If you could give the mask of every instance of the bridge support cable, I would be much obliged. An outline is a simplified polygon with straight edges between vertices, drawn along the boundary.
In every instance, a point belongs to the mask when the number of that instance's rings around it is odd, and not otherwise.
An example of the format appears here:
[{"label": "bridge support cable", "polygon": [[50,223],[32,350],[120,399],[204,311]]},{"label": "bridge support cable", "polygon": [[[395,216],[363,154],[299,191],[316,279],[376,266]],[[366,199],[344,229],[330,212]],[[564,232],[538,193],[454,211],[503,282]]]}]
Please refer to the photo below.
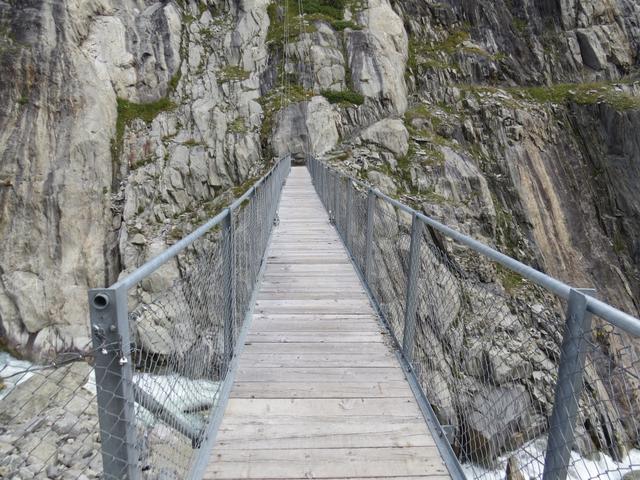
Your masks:
[{"label": "bridge support cable", "polygon": [[[640,466],[628,450],[638,447],[637,434],[640,429],[640,359],[636,352],[640,337],[640,320],[594,297],[593,291],[576,289],[468,237],[312,157],[306,164],[324,206],[336,220],[336,226],[352,259],[392,337],[425,416],[453,478],[484,478],[491,469],[502,470],[493,474],[525,472],[530,479],[563,480],[568,476],[584,478],[617,478]],[[595,465],[576,453],[577,446],[608,455],[611,460]]]},{"label": "bridge support cable", "polygon": [[[153,477],[171,475],[176,478],[184,478],[197,458],[210,424],[229,389],[226,384],[238,337],[251,303],[276,213],[281,190],[291,166],[291,157],[286,157],[229,207],[192,233],[109,288],[90,290],[89,295],[90,322],[95,353],[95,374],[104,474],[103,478],[137,480],[144,474]],[[165,275],[173,270],[180,276],[167,283]]]}]

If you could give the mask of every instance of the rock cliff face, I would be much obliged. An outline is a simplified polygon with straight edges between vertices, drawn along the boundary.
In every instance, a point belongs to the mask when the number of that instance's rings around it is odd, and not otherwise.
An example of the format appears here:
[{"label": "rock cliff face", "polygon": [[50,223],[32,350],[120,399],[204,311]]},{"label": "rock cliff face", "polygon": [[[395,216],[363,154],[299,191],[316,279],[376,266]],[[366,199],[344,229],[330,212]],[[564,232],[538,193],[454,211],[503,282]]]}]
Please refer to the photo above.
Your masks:
[{"label": "rock cliff face", "polygon": [[[3,240],[0,252],[0,335],[3,341],[36,352],[82,348],[87,344],[85,299],[87,287],[110,284],[121,274],[141,264],[225,203],[224,192],[254,175],[261,164],[260,129],[262,114],[259,75],[267,63],[265,40],[269,23],[265,1],[190,3],[104,0],[85,2],[0,2],[0,46],[2,111],[0,115],[0,235]],[[177,274],[176,266],[169,265],[165,277]]]},{"label": "rock cliff face", "polygon": [[[637,74],[640,61],[640,7],[636,0],[302,0],[306,15],[300,20],[297,2],[258,0],[121,0],[0,2],[0,339],[26,354],[43,355],[56,351],[83,348],[87,341],[86,289],[108,284],[153,256],[227,203],[235,188],[258,174],[270,159],[290,152],[301,161],[306,153],[316,154],[455,227],[576,286],[597,288],[599,296],[636,315],[640,308],[640,196],[640,86]],[[507,293],[517,293],[532,303],[548,301],[517,279],[473,262],[465,265]],[[137,292],[144,298],[160,293],[179,272],[179,265],[169,263],[158,278]],[[527,366],[516,389],[528,388],[532,370]],[[541,347],[531,354],[548,367],[549,354]],[[615,424],[598,422],[598,433]],[[431,378],[454,374],[443,370]]]}]

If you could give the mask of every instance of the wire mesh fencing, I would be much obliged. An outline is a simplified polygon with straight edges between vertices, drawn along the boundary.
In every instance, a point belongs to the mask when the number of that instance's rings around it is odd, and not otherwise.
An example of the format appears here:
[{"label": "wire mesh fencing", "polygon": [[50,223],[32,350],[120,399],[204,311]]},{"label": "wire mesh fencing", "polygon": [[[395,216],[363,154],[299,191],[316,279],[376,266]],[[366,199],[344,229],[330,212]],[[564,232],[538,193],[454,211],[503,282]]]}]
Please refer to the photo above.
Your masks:
[{"label": "wire mesh fencing", "polygon": [[173,479],[189,478],[196,461],[209,453],[206,448],[209,430],[218,409],[228,372],[251,302],[277,209],[279,195],[290,168],[290,158],[285,158],[235,203],[193,233],[110,288],[93,290],[89,294],[93,342],[85,354],[65,354],[45,368],[11,360],[0,371],[7,388],[0,390],[0,477],[17,480],[34,478]]},{"label": "wire mesh fencing", "polygon": [[93,384],[90,365],[87,361],[92,354],[85,355],[71,353],[59,355],[50,365],[40,366],[10,358],[7,354],[0,354],[0,377],[3,383],[0,393],[0,477],[15,480],[58,478],[77,478],[84,474],[86,478],[98,478],[102,469],[100,450],[98,420],[96,415],[95,388]]},{"label": "wire mesh fencing", "polygon": [[578,291],[503,256],[311,158],[308,165],[317,190],[368,287],[372,297],[439,423],[439,432],[448,442],[447,450],[457,458],[457,466],[448,468],[454,477],[486,479],[638,478],[640,471],[640,321],[592,298],[593,292]]}]

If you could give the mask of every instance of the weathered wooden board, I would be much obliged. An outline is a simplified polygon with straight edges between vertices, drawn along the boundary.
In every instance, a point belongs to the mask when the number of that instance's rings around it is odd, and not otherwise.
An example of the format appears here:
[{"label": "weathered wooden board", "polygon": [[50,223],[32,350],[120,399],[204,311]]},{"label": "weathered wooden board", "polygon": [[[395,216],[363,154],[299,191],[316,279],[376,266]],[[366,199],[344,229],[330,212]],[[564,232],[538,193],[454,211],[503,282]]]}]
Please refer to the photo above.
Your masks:
[{"label": "weathered wooden board", "polygon": [[392,448],[384,447],[379,448],[329,449],[264,449],[260,450],[240,449],[226,449],[213,452],[213,461],[209,467],[207,478],[258,478],[262,479],[319,478],[337,477],[344,478],[368,476],[377,478],[418,475],[427,476],[431,474],[441,476],[447,473],[436,447],[408,447]]},{"label": "weathered wooden board", "polygon": [[420,417],[421,412],[413,399],[409,398],[398,399],[378,398],[332,398],[328,399],[231,399],[228,404],[226,412],[231,418],[248,416],[270,418],[281,416],[301,417],[336,416],[355,417],[362,416],[407,417],[416,418]]},{"label": "weathered wooden board", "polygon": [[247,336],[247,342],[254,343],[262,342],[275,343],[313,343],[355,343],[386,342],[386,340],[380,333],[372,332],[346,332],[342,333],[332,332],[297,332],[250,332]]},{"label": "weathered wooden board", "polygon": [[405,381],[391,381],[381,382],[377,381],[352,383],[336,382],[280,382],[276,383],[262,382],[250,382],[238,381],[234,385],[231,395],[232,398],[413,398],[413,394]]},{"label": "weathered wooden board", "polygon": [[333,416],[299,417],[293,416],[262,419],[248,416],[235,416],[232,422],[227,422],[217,435],[218,449],[235,449],[239,444],[248,449],[265,449],[340,448],[393,447],[434,447],[434,442],[421,425],[421,417],[385,417],[375,416],[365,417]]},{"label": "weathered wooden board", "polygon": [[318,354],[284,354],[280,353],[270,354],[247,354],[245,353],[239,362],[240,368],[280,368],[313,367],[319,365],[326,367],[350,367],[354,368],[373,367],[395,367],[398,363],[394,355],[384,356],[376,354],[330,354],[326,355]]},{"label": "weathered wooden board", "polygon": [[319,383],[330,382],[374,382],[397,381],[405,380],[404,374],[399,368],[393,367],[354,368],[350,367],[299,367],[295,368],[242,368],[238,370],[237,381],[254,382],[315,382]]},{"label": "weathered wooden board", "polygon": [[302,354],[337,354],[342,355],[357,354],[361,353],[387,355],[390,351],[389,347],[383,343],[377,342],[362,344],[362,342],[358,343],[305,343],[301,342],[295,343],[251,343],[247,342],[244,349],[244,353],[249,354],[263,353]]}]

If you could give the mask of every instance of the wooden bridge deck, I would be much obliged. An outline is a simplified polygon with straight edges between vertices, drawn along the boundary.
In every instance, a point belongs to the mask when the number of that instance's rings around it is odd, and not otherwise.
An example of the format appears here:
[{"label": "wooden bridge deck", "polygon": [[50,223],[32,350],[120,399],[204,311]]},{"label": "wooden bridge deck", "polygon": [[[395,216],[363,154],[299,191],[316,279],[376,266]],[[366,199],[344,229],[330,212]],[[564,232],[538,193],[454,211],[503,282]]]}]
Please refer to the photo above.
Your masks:
[{"label": "wooden bridge deck", "polygon": [[274,233],[250,328],[230,398],[204,479],[266,478],[270,479],[345,478],[450,478],[443,463],[399,363],[391,349],[355,270],[313,187],[306,167],[294,167],[284,189],[279,212],[280,224]]}]

